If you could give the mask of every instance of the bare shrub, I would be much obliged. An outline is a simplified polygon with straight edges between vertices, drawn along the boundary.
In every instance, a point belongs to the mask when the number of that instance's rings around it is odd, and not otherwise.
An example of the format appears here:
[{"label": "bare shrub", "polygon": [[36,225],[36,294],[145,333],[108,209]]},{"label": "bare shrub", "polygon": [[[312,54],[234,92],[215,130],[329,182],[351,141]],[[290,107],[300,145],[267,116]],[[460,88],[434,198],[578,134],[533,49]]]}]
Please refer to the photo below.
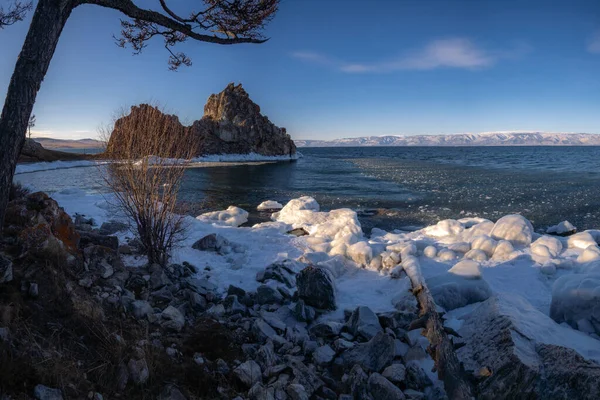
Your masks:
[{"label": "bare shrub", "polygon": [[185,172],[186,165],[195,154],[191,133],[187,130],[180,131],[175,137],[171,132],[171,124],[161,116],[158,108],[147,106],[137,110],[134,118],[121,118],[116,121],[113,130],[105,130],[104,135],[107,140],[111,131],[114,136],[104,155],[112,161],[102,171],[104,180],[114,196],[117,209],[129,219],[136,232],[150,263],[166,264],[171,249],[181,237],[185,229],[183,216],[175,212],[179,188]]}]

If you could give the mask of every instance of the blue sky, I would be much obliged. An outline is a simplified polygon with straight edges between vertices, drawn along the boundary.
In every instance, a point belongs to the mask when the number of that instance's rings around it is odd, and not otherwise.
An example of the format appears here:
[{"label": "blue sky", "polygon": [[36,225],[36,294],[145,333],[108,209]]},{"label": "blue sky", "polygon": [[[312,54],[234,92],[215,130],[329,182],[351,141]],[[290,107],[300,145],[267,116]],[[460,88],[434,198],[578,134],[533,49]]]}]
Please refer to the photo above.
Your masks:
[{"label": "blue sky", "polygon": [[[194,65],[176,72],[168,71],[167,54],[158,38],[139,56],[116,46],[111,35],[120,32],[119,12],[88,5],[77,8],[68,22],[34,108],[38,123],[35,130],[41,135],[63,138],[93,137],[118,109],[143,102],[159,102],[186,122],[201,118],[206,97],[223,89],[230,82],[241,82],[261,109],[275,124],[286,127],[294,139],[327,139],[368,135],[448,133],[523,130],[600,133],[600,1],[423,0],[419,1],[386,0],[283,0],[278,14],[265,31],[271,40],[261,45],[220,46],[190,41],[178,47],[191,57]],[[28,27],[28,20],[0,32],[0,97],[3,98]],[[152,4],[155,0],[139,0],[139,4]]]}]

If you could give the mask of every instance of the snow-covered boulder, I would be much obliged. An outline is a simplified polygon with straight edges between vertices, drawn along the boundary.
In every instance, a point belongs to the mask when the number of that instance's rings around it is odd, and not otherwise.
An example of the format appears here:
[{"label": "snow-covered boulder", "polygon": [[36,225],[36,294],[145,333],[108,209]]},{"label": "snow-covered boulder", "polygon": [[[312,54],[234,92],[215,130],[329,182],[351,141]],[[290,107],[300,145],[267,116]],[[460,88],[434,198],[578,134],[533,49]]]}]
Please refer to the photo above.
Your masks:
[{"label": "snow-covered boulder", "polygon": [[566,322],[574,328],[590,333],[595,333],[600,336],[600,274],[572,274],[565,275],[557,279],[552,288],[552,300],[550,310],[550,316],[557,322]]},{"label": "snow-covered boulder", "polygon": [[441,306],[447,310],[463,307],[467,305],[486,300],[491,296],[492,292],[488,284],[482,279],[480,267],[477,262],[469,260],[463,260],[446,273],[428,278],[427,285],[437,305]]},{"label": "snow-covered boulder", "polygon": [[550,227],[546,230],[546,233],[561,236],[568,236],[577,232],[577,228],[568,221],[563,221],[558,224]]},{"label": "snow-covered boulder", "polygon": [[[492,297],[479,305],[469,314],[463,317],[464,323],[458,331],[466,345],[455,352],[466,370],[478,371],[484,366],[493,372],[489,377],[475,381],[477,398],[486,399],[559,399],[593,399],[600,398],[600,369],[596,363],[600,356],[597,340],[558,324],[518,295],[513,293]],[[587,361],[584,357],[595,361]]]},{"label": "snow-covered boulder", "polygon": [[490,258],[494,253],[495,249],[497,245],[497,241],[486,235],[479,235],[481,236],[474,237],[471,243],[471,248],[481,250]]},{"label": "snow-covered boulder", "polygon": [[572,248],[585,249],[592,245],[596,245],[597,244],[592,235],[588,232],[580,232],[569,236],[568,241],[568,248]]},{"label": "snow-covered boulder", "polygon": [[501,261],[509,259],[511,255],[515,250],[511,242],[504,240],[500,240],[497,244],[492,259],[497,261]]},{"label": "snow-covered boulder", "polygon": [[536,255],[543,257],[549,257],[553,258],[558,256],[562,252],[563,246],[561,241],[554,237],[545,235],[539,238],[531,244],[531,252]]},{"label": "snow-covered boulder", "polygon": [[430,245],[425,248],[423,252],[424,256],[430,258],[435,258],[437,255],[437,248],[434,246]]},{"label": "snow-covered boulder", "polygon": [[400,263],[401,259],[400,255],[398,253],[390,251],[386,251],[381,254],[382,262],[382,267],[387,270],[394,268],[396,266]]},{"label": "snow-covered boulder", "polygon": [[[482,221],[466,229],[462,234],[462,239],[467,242],[471,242],[473,238],[484,235],[489,236],[494,226],[494,222],[484,219],[479,219]],[[458,220],[461,222],[464,220]]]},{"label": "snow-covered boulder", "polygon": [[600,248],[596,245],[590,245],[578,256],[577,261],[577,262],[582,263],[588,263],[594,261],[600,260]]},{"label": "snow-covered boulder", "polygon": [[473,249],[471,250],[465,254],[464,258],[467,259],[476,261],[481,262],[487,261],[488,257],[486,253],[482,250],[478,249]]},{"label": "snow-covered boulder", "polygon": [[460,253],[464,254],[470,251],[471,249],[471,244],[467,242],[457,242],[459,243],[454,243],[449,245],[448,248],[456,253]]},{"label": "snow-covered boulder", "polygon": [[455,252],[449,249],[440,249],[437,254],[438,258],[442,261],[451,261],[457,258],[457,256]]},{"label": "snow-covered boulder", "polygon": [[482,279],[482,270],[480,265],[478,262],[471,260],[463,260],[454,265],[448,272],[468,279]]},{"label": "snow-covered boulder", "polygon": [[277,210],[281,210],[283,207],[283,205],[275,201],[271,200],[267,200],[258,205],[257,208],[258,211]]},{"label": "snow-covered boulder", "polygon": [[227,210],[210,212],[202,214],[195,218],[203,222],[210,223],[214,223],[218,225],[223,225],[228,226],[237,227],[248,221],[248,212],[240,208],[233,206],[227,207]]},{"label": "snow-covered boulder", "polygon": [[512,215],[507,215],[499,219],[495,224],[490,234],[491,238],[498,240],[505,240],[509,241],[514,245],[530,246],[534,232],[532,224],[523,216],[515,214]]},{"label": "snow-covered boulder", "polygon": [[455,236],[461,234],[464,230],[464,226],[459,222],[455,220],[450,219],[440,221],[435,225],[424,228],[423,231],[425,234],[434,237]]},{"label": "snow-covered boulder", "polygon": [[366,241],[361,241],[347,247],[346,253],[348,257],[358,264],[364,266],[368,265],[373,257],[373,250]]}]

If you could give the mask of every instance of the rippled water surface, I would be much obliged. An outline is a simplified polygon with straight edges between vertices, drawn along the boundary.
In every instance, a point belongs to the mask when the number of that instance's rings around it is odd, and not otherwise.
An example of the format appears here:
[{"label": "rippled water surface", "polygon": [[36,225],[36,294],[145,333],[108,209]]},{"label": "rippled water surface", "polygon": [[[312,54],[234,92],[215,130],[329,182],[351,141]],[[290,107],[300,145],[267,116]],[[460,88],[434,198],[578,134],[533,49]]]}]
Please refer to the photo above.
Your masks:
[{"label": "rippled water surface", "polygon": [[[224,208],[233,204],[250,210],[263,200],[270,199],[282,202],[303,195],[315,196],[324,209],[347,207],[360,211],[361,220],[366,229],[377,226],[387,229],[430,224],[444,218],[458,218],[464,216],[480,216],[493,219],[508,213],[521,213],[531,219],[538,230],[566,219],[581,229],[600,227],[600,147],[460,147],[456,148],[416,147],[393,147],[364,148],[301,148],[304,157],[296,162],[195,168],[187,170],[180,197],[197,210]],[[96,168],[77,168],[65,170],[40,172],[20,175],[16,179],[48,191],[55,191],[72,185],[95,191],[102,190]]]}]

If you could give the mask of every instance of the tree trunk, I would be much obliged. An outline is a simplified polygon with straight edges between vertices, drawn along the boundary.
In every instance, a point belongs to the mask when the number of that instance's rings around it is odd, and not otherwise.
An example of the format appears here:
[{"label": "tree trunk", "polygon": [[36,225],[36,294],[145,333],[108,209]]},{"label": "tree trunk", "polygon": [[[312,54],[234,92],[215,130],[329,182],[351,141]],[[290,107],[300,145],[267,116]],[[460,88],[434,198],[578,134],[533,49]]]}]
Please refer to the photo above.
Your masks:
[{"label": "tree trunk", "polygon": [[0,119],[0,232],[1,232],[17,160],[25,140],[29,120],[37,94],[51,61],[64,26],[76,4],[74,0],[39,0],[26,38],[10,82],[5,102]]}]

